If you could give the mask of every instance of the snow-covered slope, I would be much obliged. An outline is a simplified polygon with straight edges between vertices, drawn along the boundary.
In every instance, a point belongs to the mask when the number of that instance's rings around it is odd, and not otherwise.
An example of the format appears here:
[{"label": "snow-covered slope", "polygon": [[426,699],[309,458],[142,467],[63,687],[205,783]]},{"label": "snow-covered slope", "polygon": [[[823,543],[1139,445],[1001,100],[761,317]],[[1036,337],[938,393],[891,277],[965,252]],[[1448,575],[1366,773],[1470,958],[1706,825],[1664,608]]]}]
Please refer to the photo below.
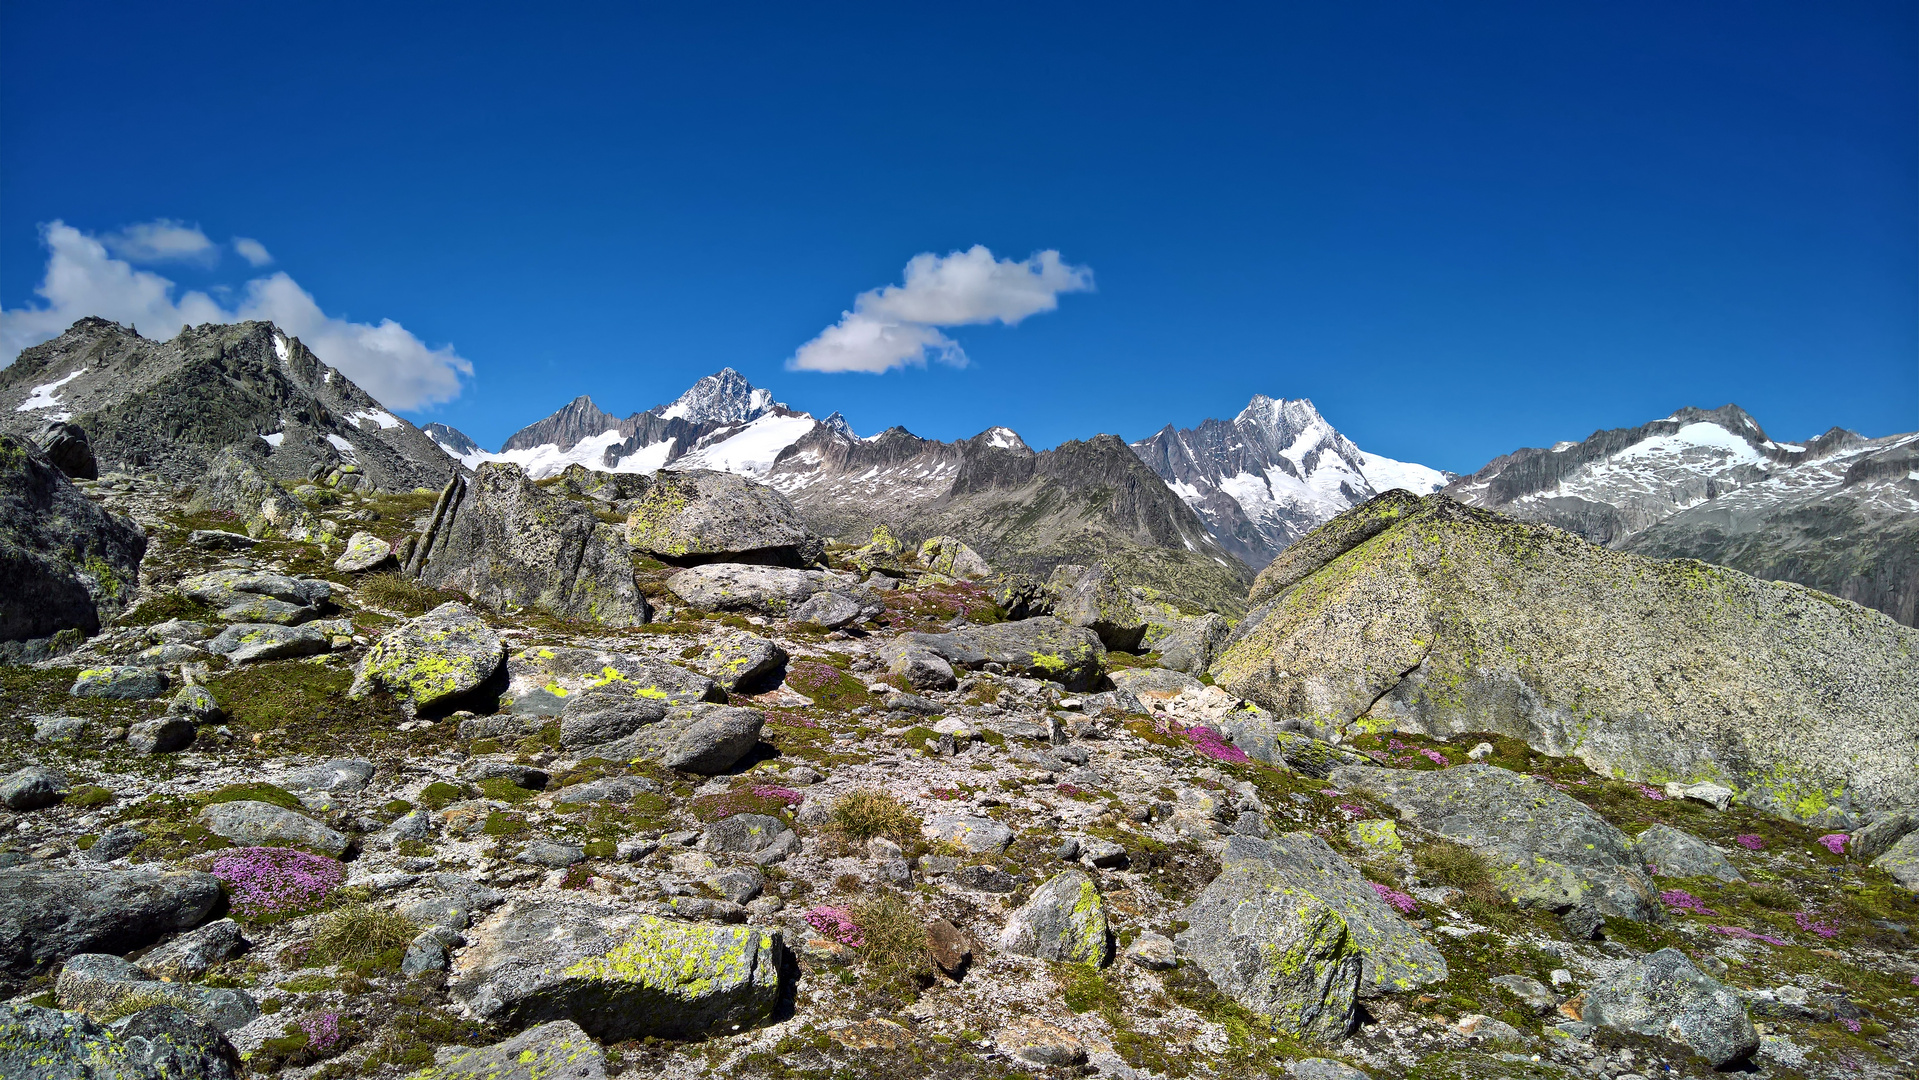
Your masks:
[{"label": "snow-covered slope", "polygon": [[1363,452],[1322,417],[1309,400],[1274,399],[1259,394],[1231,422],[1209,419],[1194,429],[1178,430],[1169,425],[1150,438],[1132,445],[1135,453],[1197,512],[1218,541],[1251,568],[1262,567],[1280,551],[1319,524],[1387,489],[1402,488],[1424,495],[1445,486],[1452,474]]}]

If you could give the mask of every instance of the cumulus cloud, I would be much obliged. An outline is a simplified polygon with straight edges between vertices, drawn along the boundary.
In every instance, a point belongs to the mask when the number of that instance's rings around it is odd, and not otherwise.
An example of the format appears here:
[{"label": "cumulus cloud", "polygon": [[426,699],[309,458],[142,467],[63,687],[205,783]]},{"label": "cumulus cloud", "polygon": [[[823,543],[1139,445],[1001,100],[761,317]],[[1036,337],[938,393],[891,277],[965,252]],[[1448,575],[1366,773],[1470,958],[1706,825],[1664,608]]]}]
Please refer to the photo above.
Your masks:
[{"label": "cumulus cloud", "polygon": [[243,237],[234,237],[231,243],[236,252],[252,266],[258,268],[269,264],[274,260],[262,243],[254,239]]},{"label": "cumulus cloud", "polygon": [[861,293],[839,321],[799,348],[787,364],[789,369],[829,372],[854,371],[880,373],[910,364],[924,366],[928,357],[960,367],[966,363],[965,351],[936,327],[991,323],[1014,325],[1032,315],[1057,309],[1059,294],[1093,289],[1092,269],[1063,262],[1057,250],[1044,250],[1022,261],[995,258],[989,248],[979,245],[940,257],[929,252],[914,256],[905,267],[904,285],[891,285]]},{"label": "cumulus cloud", "polygon": [[283,271],[248,281],[240,292],[240,302],[230,310],[202,291],[189,291],[174,300],[175,283],[108,254],[108,237],[95,238],[57,220],[42,227],[42,239],[50,253],[44,279],[35,291],[45,303],[0,312],[0,366],[11,364],[21,350],[56,336],[81,317],[96,316],[135,326],[143,335],[160,341],[172,337],[182,326],[266,319],[304,343],[323,361],[336,368],[390,408],[410,409],[450,400],[462,391],[462,378],[472,375],[472,365],[449,345],[434,350],[390,318],[374,324],[357,323],[325,314],[312,296]]},{"label": "cumulus cloud", "polygon": [[158,219],[151,222],[136,224],[101,237],[108,250],[131,263],[182,262],[210,265],[218,259],[218,247],[196,226],[169,219]]}]

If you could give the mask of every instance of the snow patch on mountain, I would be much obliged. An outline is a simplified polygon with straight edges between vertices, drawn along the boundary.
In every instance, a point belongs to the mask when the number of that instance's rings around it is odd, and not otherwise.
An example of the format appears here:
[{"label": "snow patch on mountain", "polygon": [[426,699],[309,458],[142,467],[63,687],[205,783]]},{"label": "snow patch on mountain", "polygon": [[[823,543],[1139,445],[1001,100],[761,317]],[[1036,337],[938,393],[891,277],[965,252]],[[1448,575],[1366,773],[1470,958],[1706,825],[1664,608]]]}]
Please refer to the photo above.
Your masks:
[{"label": "snow patch on mountain", "polygon": [[757,479],[766,475],[781,452],[812,431],[820,423],[807,414],[782,412],[763,415],[733,433],[724,429],[694,450],[672,465],[674,470],[709,469],[735,473]]}]

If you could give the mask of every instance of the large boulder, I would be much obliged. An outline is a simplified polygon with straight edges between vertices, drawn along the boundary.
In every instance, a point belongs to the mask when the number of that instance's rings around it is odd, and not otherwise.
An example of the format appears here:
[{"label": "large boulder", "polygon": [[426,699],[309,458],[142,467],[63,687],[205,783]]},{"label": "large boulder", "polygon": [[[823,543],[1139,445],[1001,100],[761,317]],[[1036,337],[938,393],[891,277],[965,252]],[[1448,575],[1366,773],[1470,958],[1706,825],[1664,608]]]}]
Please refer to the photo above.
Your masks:
[{"label": "large boulder", "polygon": [[241,1075],[243,1066],[235,1049],[218,1030],[194,1019],[178,1007],[159,1005],[139,1011],[108,1026],[80,1014],[25,1004],[0,1005],[0,1076],[53,1080],[230,1080]]},{"label": "large boulder", "polygon": [[268,803],[243,800],[211,804],[203,808],[198,816],[200,823],[212,833],[244,846],[297,847],[336,857],[342,855],[351,843],[347,836],[300,813]]},{"label": "large boulder", "polygon": [[1001,951],[1053,961],[1103,967],[1111,955],[1104,901],[1090,876],[1081,870],[1069,869],[1059,873],[1035,890],[1030,900],[1011,916],[998,941]]},{"label": "large boulder", "polygon": [[242,520],[247,535],[255,539],[278,537],[296,540],[317,540],[326,535],[326,528],[319,518],[264,471],[252,448],[229,447],[216,456],[201,481],[189,509],[201,513],[212,511],[232,513]]},{"label": "large boulder", "polygon": [[802,566],[818,560],[824,544],[812,534],[790,502],[780,492],[760,482],[730,473],[705,470],[657,472],[645,492],[625,505],[629,511],[624,534],[628,545],[662,559],[683,564],[712,562],[755,563]]},{"label": "large boulder", "polygon": [[693,567],[673,575],[667,582],[668,588],[688,606],[707,611],[748,612],[781,616],[787,616],[819,592],[841,593],[863,608],[881,606],[870,590],[862,587],[849,575],[835,572],[760,565],[716,562]]},{"label": "large boulder", "polygon": [[1657,824],[1641,832],[1635,840],[1635,849],[1653,874],[1668,877],[1684,877],[1705,876],[1728,882],[1737,882],[1745,880],[1720,849],[1691,834],[1668,825]]},{"label": "large boulder", "polygon": [[1183,914],[1189,928],[1175,938],[1180,951],[1200,966],[1226,994],[1297,1033],[1339,1034],[1357,1020],[1358,1000],[1443,982],[1449,975],[1445,959],[1392,909],[1362,875],[1318,836],[1294,832],[1269,841],[1247,836],[1232,836],[1222,859],[1222,872]]},{"label": "large boulder", "polygon": [[1206,672],[1223,651],[1233,628],[1226,618],[1216,613],[1209,612],[1176,624],[1154,647],[1160,654],[1162,667],[1195,675]]},{"label": "large boulder", "polygon": [[693,1038],[755,1025],[770,1017],[778,1003],[787,956],[779,933],[758,927],[706,925],[615,913],[582,905],[515,903],[466,935],[471,943],[455,963],[451,985],[454,996],[481,1018],[511,1030],[558,1020],[571,1020],[598,1040],[609,1042],[648,1037]]},{"label": "large boulder", "polygon": [[1131,590],[1120,583],[1103,564],[1089,568],[1063,565],[1056,568],[1048,585],[1056,598],[1052,608],[1052,615],[1065,623],[1093,630],[1109,650],[1132,651],[1139,647],[1151,625],[1135,603]]},{"label": "large boulder", "polygon": [[56,999],[62,1007],[99,1016],[129,998],[163,1001],[192,1015],[196,1019],[226,1032],[245,1025],[260,1015],[258,1004],[247,994],[237,989],[204,987],[156,979],[123,958],[108,954],[82,954],[67,958],[55,984]]},{"label": "large boulder", "polygon": [[1101,675],[1105,650],[1097,635],[1088,629],[1072,626],[1048,615],[1014,622],[966,627],[943,634],[910,633],[902,635],[882,649],[881,658],[890,661],[899,651],[917,647],[935,653],[955,668],[979,669],[990,663],[999,665],[1006,674],[1056,681],[1073,690],[1090,689]]},{"label": "large boulder", "polygon": [[43,424],[36,435],[36,440],[50,462],[66,476],[76,479],[97,479],[99,474],[97,462],[87,433],[79,425],[56,420]]},{"label": "large boulder", "polygon": [[700,646],[700,652],[690,660],[724,689],[731,692],[745,688],[764,688],[768,680],[782,671],[789,657],[784,648],[765,637],[743,631],[728,630],[705,639]]},{"label": "large boulder", "polygon": [[537,607],[562,618],[624,626],[645,624],[651,613],[635,582],[631,558],[617,528],[600,520],[591,506],[536,485],[514,464],[483,463],[470,483],[457,477],[442,498],[442,506],[412,559],[424,585],[462,592],[498,612]]},{"label": "large boulder", "polygon": [[482,1048],[460,1046],[442,1047],[435,1052],[435,1065],[412,1075],[411,1080],[604,1080],[605,1060],[601,1048],[576,1024],[568,1020],[557,1020],[534,1027],[499,1043]]},{"label": "large boulder", "polygon": [[706,775],[714,775],[729,769],[757,744],[764,722],[764,715],[755,709],[707,705],[672,710],[676,714],[690,714],[685,722],[674,730],[661,758],[662,764],[669,768]]},{"label": "large boulder", "polygon": [[1657,889],[1631,840],[1592,809],[1533,777],[1484,764],[1469,764],[1436,771],[1409,771],[1346,765],[1331,770],[1327,779],[1337,787],[1361,791],[1395,807],[1401,819],[1484,853],[1498,888],[1518,903],[1557,911],[1589,905],[1603,914],[1645,922],[1663,917]]},{"label": "large boulder", "polygon": [[212,606],[222,608],[257,597],[265,597],[299,607],[316,608],[329,601],[334,586],[327,580],[240,569],[224,569],[184,578],[177,587],[184,595]]},{"label": "large boulder", "polygon": [[150,870],[0,868],[0,968],[15,974],[29,974],[45,964],[81,953],[123,953],[149,945],[165,935],[199,926],[210,917],[222,898],[220,881],[210,874],[195,872],[162,873]]},{"label": "large boulder", "polygon": [[375,690],[386,690],[404,705],[417,710],[445,707],[478,690],[497,674],[506,656],[503,638],[467,607],[451,601],[388,632],[375,642],[360,664],[347,696],[359,700]]},{"label": "large boulder", "polygon": [[1681,951],[1666,947],[1587,990],[1580,1018],[1587,1023],[1642,1035],[1680,1040],[1717,1068],[1750,1055],[1759,1045],[1759,1038],[1738,992],[1701,973]]},{"label": "large boulder", "polygon": [[91,501],[33,443],[0,433],[0,642],[40,638],[74,628],[89,636],[125,608],[132,595],[147,541],[144,532],[131,519],[110,513]]},{"label": "large boulder", "polygon": [[226,628],[205,645],[208,651],[226,657],[231,665],[302,657],[327,652],[331,647],[330,638],[320,630],[310,626],[289,626],[267,623],[237,623]]},{"label": "large boulder", "polygon": [[1919,891],[1919,831],[1908,833],[1872,861],[1871,866],[1884,871],[1909,890]]},{"label": "large boulder", "polygon": [[1690,561],[1662,562],[1598,547],[1562,531],[1463,506],[1439,495],[1414,500],[1400,493],[1354,508],[1294,546],[1262,574],[1252,599],[1272,606],[1212,668],[1219,685],[1331,737],[1392,728],[1440,737],[1489,730],[1516,737],[1545,754],[1577,756],[1599,772],[1639,780],[1715,781],[1732,787],[1748,805],[1807,823],[1840,824],[1839,811],[1860,813],[1919,803],[1919,717],[1905,689],[1919,684],[1919,630],[1810,589]]},{"label": "large boulder", "polygon": [[619,695],[669,706],[724,700],[725,694],[712,679],[662,660],[640,655],[570,647],[537,647],[514,654],[507,662],[509,700],[512,712],[524,715],[559,715],[573,710],[572,699],[585,691],[598,696]]},{"label": "large boulder", "polygon": [[980,580],[992,576],[993,571],[986,561],[964,542],[952,536],[936,536],[923,541],[917,552],[915,560],[920,567],[933,573],[960,580]]}]

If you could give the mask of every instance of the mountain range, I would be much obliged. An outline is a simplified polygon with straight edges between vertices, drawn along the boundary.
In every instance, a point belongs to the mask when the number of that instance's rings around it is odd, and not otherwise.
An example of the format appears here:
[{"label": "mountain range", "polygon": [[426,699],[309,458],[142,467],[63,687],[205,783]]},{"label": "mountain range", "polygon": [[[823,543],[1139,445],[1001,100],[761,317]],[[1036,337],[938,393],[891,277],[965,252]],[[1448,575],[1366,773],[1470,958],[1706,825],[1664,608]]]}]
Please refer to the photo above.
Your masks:
[{"label": "mountain range", "polygon": [[445,423],[416,429],[269,323],[190,327],[163,343],[102,319],[84,319],[0,372],[0,429],[30,435],[52,420],[71,421],[88,430],[103,467],[191,478],[224,446],[240,445],[277,478],[299,482],[350,473],[383,490],[440,486],[459,467],[506,460],[540,480],[576,465],[607,472],[710,469],[752,477],[781,490],[818,532],[859,543],[881,524],[906,539],[959,534],[1001,568],[1045,575],[1058,564],[1100,562],[1189,606],[1237,611],[1253,573],[1312,528],[1388,489],[1432,494],[1568,530],[1599,544],[1664,558],[1690,557],[1809,585],[1919,625],[1919,432],[1871,439],[1837,428],[1803,444],[1776,442],[1737,406],[1683,410],[1651,423],[1504,455],[1468,477],[1365,452],[1303,400],[1257,396],[1233,418],[1160,431],[1131,445],[1105,434],[1038,452],[1005,426],[952,442],[923,439],[898,426],[861,438],[837,411],[822,420],[787,406],[731,368],[702,378],[673,402],[618,419],[583,395],[509,438],[495,454]]}]

